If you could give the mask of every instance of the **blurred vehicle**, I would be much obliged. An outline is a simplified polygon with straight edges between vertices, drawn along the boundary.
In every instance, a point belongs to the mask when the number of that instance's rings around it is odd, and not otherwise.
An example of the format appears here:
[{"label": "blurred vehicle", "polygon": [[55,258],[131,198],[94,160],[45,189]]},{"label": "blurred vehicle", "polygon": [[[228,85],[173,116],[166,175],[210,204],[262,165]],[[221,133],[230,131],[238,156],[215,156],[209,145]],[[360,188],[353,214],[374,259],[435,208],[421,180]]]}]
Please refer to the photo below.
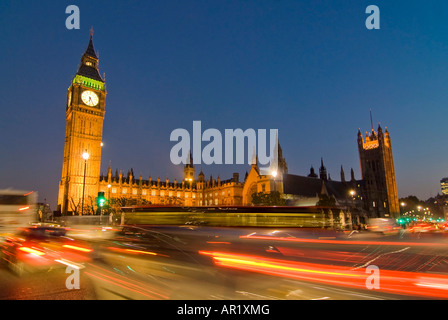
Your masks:
[{"label": "blurred vehicle", "polygon": [[156,229],[146,226],[126,226],[117,232],[111,244],[107,249],[110,251],[120,252],[126,254],[155,257],[162,258],[167,258],[179,260],[185,260],[189,262],[195,261],[197,253],[193,248],[198,242],[202,242],[201,238],[196,230],[191,230],[189,237],[185,232],[180,238],[180,234],[171,235],[169,230]]},{"label": "blurred vehicle", "polygon": [[387,218],[370,218],[367,225],[367,230],[372,231],[370,232],[375,232],[387,234],[394,233],[398,233],[401,228],[393,219]]},{"label": "blurred vehicle", "polygon": [[27,227],[33,222],[37,222],[37,214],[36,210],[37,198],[37,192],[30,191],[32,192],[9,189],[0,190],[0,237],[5,237],[16,232],[18,228]]},{"label": "blurred vehicle", "polygon": [[409,227],[409,232],[434,232],[438,230],[438,229],[437,225],[433,223],[421,222],[419,223],[417,223]]},{"label": "blurred vehicle", "polygon": [[83,268],[82,263],[90,261],[93,250],[84,242],[72,239],[66,236],[66,230],[56,226],[37,225],[27,228],[23,228],[18,234],[7,237],[1,246],[1,260],[11,271],[20,276],[24,274],[63,266],[64,267],[70,266],[79,269]]},{"label": "blurred vehicle", "polygon": [[442,223],[439,227],[439,229],[446,232],[447,230],[448,232],[448,222],[444,222],[446,223]]}]

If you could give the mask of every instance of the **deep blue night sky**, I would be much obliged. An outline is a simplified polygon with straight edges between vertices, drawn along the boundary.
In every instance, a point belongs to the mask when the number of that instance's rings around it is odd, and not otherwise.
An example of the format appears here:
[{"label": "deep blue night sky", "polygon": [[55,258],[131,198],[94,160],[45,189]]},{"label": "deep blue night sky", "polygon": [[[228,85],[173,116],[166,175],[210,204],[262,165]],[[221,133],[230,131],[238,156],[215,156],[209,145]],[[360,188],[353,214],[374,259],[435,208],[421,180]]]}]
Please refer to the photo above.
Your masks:
[{"label": "deep blue night sky", "polygon": [[[66,93],[89,41],[89,30],[93,25],[95,49],[99,52],[101,74],[105,73],[108,93],[104,126],[102,166],[105,173],[110,160],[113,169],[132,170],[145,178],[182,179],[183,167],[171,165],[169,157],[171,147],[170,132],[177,128],[184,128],[191,132],[193,120],[202,120],[202,128],[233,129],[277,129],[290,174],[306,175],[311,165],[318,169],[322,157],[332,178],[338,181],[341,164],[348,175],[352,166],[358,179],[360,172],[356,139],[358,128],[364,132],[370,130],[370,108],[375,126],[387,127],[391,135],[399,196],[416,195],[423,200],[440,192],[439,180],[448,175],[448,150],[446,144],[446,120],[448,116],[448,1],[382,1],[378,0],[312,1],[199,1],[195,0],[139,1],[30,1],[2,0],[0,4],[0,56],[1,66],[0,89],[0,188],[9,187],[35,190],[56,209],[58,185],[61,176],[65,126]],[[243,177],[249,166],[202,166],[205,175],[228,179],[235,170]],[[65,28],[66,6],[78,4],[81,14],[81,30],[69,30]],[[381,9],[381,30],[367,30],[365,9],[372,3]]]}]

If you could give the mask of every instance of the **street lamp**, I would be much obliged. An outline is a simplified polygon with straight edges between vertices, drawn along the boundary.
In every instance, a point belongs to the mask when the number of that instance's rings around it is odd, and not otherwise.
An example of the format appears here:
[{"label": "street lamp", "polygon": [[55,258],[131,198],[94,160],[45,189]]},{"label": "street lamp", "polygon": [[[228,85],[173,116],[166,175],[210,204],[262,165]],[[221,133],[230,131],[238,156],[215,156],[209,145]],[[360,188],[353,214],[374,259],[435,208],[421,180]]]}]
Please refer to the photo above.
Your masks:
[{"label": "street lamp", "polygon": [[81,215],[83,215],[84,211],[84,203],[85,185],[86,171],[87,161],[89,158],[89,154],[86,150],[82,155],[82,159],[83,158],[85,163],[84,168],[84,176],[83,185],[82,202]]},{"label": "street lamp", "polygon": [[355,216],[355,208],[354,201],[356,193],[356,191],[352,189],[349,192],[351,200],[350,217],[351,228],[352,228],[353,220],[354,222],[353,218],[356,217],[357,221],[357,226],[359,223],[359,216]]},{"label": "street lamp", "polygon": [[272,173],[272,175],[274,179],[274,192],[276,192],[276,181],[275,180],[277,175],[277,171],[275,169]]},{"label": "street lamp", "polygon": [[351,197],[352,210],[354,210],[354,198],[356,194],[356,191],[352,189],[352,190],[349,191],[349,193]]},{"label": "street lamp", "polygon": [[111,184],[109,184],[107,185],[108,191],[108,202],[109,212],[110,210],[110,202],[111,198],[110,200],[111,196]]}]

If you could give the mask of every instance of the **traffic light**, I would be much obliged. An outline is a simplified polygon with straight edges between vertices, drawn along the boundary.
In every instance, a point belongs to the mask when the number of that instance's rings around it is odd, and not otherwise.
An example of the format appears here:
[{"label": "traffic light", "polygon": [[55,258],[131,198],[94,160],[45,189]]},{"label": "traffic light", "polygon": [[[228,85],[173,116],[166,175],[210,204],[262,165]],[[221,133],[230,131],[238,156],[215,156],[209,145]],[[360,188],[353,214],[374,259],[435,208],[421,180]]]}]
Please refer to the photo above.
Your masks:
[{"label": "traffic light", "polygon": [[105,205],[106,200],[104,194],[104,192],[98,192],[97,203],[98,207],[103,207],[104,203]]}]

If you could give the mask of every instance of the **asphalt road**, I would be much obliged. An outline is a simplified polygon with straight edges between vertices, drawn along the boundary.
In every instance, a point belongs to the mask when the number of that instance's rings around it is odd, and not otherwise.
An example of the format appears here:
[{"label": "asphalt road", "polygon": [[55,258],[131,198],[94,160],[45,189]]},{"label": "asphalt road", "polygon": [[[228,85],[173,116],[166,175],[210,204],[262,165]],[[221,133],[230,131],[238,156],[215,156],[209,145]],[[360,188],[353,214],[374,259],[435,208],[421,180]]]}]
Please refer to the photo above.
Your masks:
[{"label": "asphalt road", "polygon": [[[19,300],[221,300],[307,300],[446,299],[448,295],[448,235],[443,233],[425,234],[378,235],[365,232],[351,234],[330,231],[286,229],[279,230],[261,229],[189,227],[173,228],[150,227],[141,230],[149,230],[149,236],[136,239],[134,234],[114,237],[95,246],[101,253],[98,258],[84,264],[84,268],[80,270],[79,289],[67,289],[66,282],[69,276],[62,267],[17,277],[4,267],[0,269],[0,299]],[[366,285],[369,274],[365,270],[370,264],[379,268],[379,288],[368,289]]]}]

